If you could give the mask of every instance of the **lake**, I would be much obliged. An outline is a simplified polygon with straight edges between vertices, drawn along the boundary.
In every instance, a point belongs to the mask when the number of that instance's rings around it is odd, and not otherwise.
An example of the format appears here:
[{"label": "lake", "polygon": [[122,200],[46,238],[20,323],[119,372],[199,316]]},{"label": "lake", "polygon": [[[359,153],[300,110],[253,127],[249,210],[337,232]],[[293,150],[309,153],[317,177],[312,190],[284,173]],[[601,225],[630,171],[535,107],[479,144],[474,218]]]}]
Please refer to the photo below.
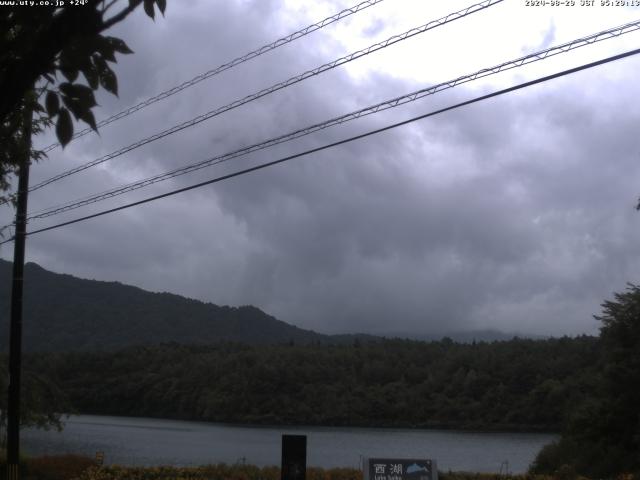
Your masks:
[{"label": "lake", "polygon": [[79,453],[93,457],[97,451],[105,452],[105,464],[152,466],[160,465],[191,466],[222,462],[230,464],[244,462],[260,466],[279,465],[281,452],[281,434],[307,434],[307,465],[323,467],[358,467],[362,457],[405,457],[436,459],[439,470],[490,472],[498,472],[503,462],[508,461],[509,471],[523,474],[540,449],[557,436],[549,434],[505,433],[485,433],[432,430],[308,427],[251,427],[156,419],[80,415],[67,418],[64,432],[28,430],[22,432],[22,450],[32,455]]}]

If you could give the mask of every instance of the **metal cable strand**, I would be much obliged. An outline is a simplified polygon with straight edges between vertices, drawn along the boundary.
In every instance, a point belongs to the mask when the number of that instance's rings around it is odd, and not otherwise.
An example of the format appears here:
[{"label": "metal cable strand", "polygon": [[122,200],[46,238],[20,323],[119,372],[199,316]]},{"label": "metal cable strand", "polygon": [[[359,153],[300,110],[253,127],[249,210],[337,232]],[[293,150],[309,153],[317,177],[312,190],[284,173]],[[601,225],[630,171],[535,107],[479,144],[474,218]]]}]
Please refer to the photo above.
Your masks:
[{"label": "metal cable strand", "polygon": [[[368,0],[359,4],[341,11],[333,15],[264,46],[197,76],[183,83],[141,102],[97,123],[97,127],[101,127],[130,115],[152,104],[176,94],[200,82],[268,52],[305,36],[324,27],[385,0]],[[90,128],[86,128],[73,135],[72,140],[94,131]],[[59,143],[53,143],[42,150],[48,152],[59,146]]]},{"label": "metal cable strand", "polygon": [[[327,144],[238,171],[151,197],[75,219],[28,232],[27,236],[59,228],[127,209],[189,191],[208,185],[214,184],[302,157],[387,131],[430,117],[457,109],[525,88],[608,63],[640,54],[640,49],[636,49],[596,61],[519,84],[446,107],[433,111],[351,137]],[[16,240],[11,238],[1,242],[0,245]]]},{"label": "metal cable strand", "polygon": [[456,86],[518,67],[604,40],[617,37],[630,32],[640,30],[640,20],[574,40],[487,68],[404,95],[319,123],[230,152],[184,167],[179,168],[69,203],[39,211],[29,216],[28,220],[45,218],[139,189],[159,182],[211,166],[307,135],[340,124],[365,116],[399,106]]},{"label": "metal cable strand", "polygon": [[393,36],[385,40],[316,68],[308,71],[226,105],[201,115],[163,131],[129,145],[102,157],[64,172],[39,183],[30,188],[30,192],[36,190],[61,179],[112,159],[147,144],[187,128],[191,127],[204,121],[270,94],[359,58],[437,27],[482,10],[505,0],[486,0],[418,27],[413,28],[399,35]]}]

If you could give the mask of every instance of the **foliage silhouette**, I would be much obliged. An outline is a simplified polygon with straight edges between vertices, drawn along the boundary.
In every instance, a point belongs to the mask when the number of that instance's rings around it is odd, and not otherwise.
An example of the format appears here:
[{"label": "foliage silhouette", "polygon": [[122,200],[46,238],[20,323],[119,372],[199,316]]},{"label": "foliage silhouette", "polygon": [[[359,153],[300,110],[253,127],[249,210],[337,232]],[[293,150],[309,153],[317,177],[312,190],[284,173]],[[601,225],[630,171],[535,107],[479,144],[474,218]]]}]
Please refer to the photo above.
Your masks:
[{"label": "foliage silhouette", "polygon": [[[109,63],[116,63],[116,54],[133,53],[123,40],[102,33],[123,20],[141,4],[149,17],[154,18],[156,7],[164,14],[167,0],[131,0],[127,2],[99,0],[88,0],[84,6],[34,7],[0,8],[0,124],[0,193],[9,189],[9,177],[17,172],[18,166],[24,157],[25,142],[23,137],[24,119],[23,109],[27,108],[34,112],[34,134],[55,123],[57,138],[64,147],[71,139],[74,131],[72,116],[78,121],[83,121],[96,131],[96,123],[92,109],[96,106],[94,91],[103,88],[114,95],[118,93],[117,78]],[[30,160],[38,160],[44,155],[41,151],[31,150]],[[85,82],[79,81],[81,73]],[[63,78],[62,82],[58,77],[58,72]]]}]

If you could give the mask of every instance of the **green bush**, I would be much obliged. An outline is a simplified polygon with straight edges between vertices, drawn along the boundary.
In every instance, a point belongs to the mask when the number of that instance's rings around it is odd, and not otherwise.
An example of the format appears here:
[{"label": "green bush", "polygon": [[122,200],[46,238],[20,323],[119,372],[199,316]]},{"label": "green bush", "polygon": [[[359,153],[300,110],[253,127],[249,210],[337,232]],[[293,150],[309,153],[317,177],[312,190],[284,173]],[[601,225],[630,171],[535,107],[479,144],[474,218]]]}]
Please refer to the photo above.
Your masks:
[{"label": "green bush", "polygon": [[[539,453],[530,468],[528,473],[536,475],[544,474],[553,476],[556,480],[572,480],[581,476],[591,478],[614,478],[623,477],[627,479],[634,479],[633,471],[634,453],[623,449],[618,445],[609,444],[604,440],[599,442],[589,441],[577,441],[569,437],[565,437],[544,447]],[[640,478],[640,472],[635,472],[635,477]],[[613,474],[610,472],[630,472],[628,473]]]}]

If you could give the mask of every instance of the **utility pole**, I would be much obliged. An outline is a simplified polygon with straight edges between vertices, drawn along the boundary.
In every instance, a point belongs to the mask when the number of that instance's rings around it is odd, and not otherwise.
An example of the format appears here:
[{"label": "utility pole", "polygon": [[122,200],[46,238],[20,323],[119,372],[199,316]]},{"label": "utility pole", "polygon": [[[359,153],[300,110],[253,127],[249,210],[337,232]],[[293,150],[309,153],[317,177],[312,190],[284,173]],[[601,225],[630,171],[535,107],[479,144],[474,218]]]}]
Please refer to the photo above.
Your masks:
[{"label": "utility pole", "polygon": [[7,480],[18,480],[20,476],[20,402],[21,380],[22,332],[23,280],[25,252],[26,223],[31,142],[32,112],[27,99],[23,108],[23,137],[25,149],[24,155],[19,164],[17,201],[15,227],[10,326],[8,406],[7,445]]}]

